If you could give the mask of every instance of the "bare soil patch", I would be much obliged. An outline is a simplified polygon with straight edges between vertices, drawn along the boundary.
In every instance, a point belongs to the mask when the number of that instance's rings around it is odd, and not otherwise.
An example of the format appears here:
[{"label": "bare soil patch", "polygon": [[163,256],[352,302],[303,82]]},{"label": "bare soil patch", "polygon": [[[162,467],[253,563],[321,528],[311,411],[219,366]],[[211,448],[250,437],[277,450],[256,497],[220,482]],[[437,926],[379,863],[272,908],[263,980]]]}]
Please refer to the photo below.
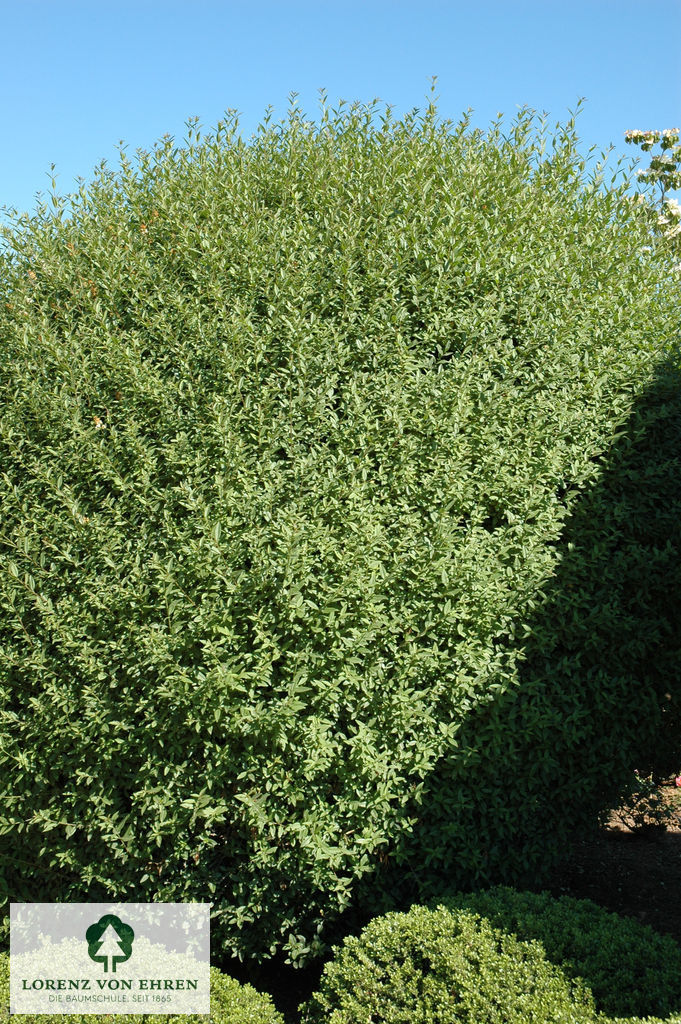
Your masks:
[{"label": "bare soil patch", "polygon": [[671,934],[681,945],[681,791],[670,777],[660,788],[661,795],[672,816],[670,822],[660,825],[649,815],[641,825],[629,817],[629,828],[621,821],[622,813],[613,812],[595,839],[578,843],[569,867],[558,873],[547,888],[555,895],[565,894],[579,898],[587,898],[610,910],[636,919],[660,932]]}]

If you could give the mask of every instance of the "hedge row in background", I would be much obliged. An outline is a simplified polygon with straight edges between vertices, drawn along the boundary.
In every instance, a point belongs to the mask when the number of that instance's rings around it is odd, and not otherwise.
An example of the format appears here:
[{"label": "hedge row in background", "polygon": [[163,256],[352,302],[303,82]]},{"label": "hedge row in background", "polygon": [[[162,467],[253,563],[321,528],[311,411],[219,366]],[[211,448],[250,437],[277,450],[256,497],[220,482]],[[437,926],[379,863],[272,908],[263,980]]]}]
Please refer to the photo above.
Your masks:
[{"label": "hedge row in background", "polygon": [[[602,189],[579,155],[573,120],[549,138],[523,110],[507,133],[439,122],[433,105],[424,114],[376,123],[375,107],[323,112],[318,126],[293,111],[280,127],[266,123],[248,146],[231,117],[205,138],[192,122],[184,150],[169,138],[79,190],[68,218],[62,198],[6,228],[0,271],[0,874],[13,900],[211,900],[215,952],[260,960],[281,951],[298,964],[323,952],[331,923],[361,892],[365,911],[381,909],[383,893],[427,894],[441,882],[462,887],[542,876],[598,810],[616,803],[637,756],[645,759],[675,704],[679,673],[668,570],[679,565],[673,492],[650,541],[645,523],[599,490],[615,450],[631,483],[625,446],[651,444],[644,428],[629,440],[627,422],[647,395],[661,435],[674,409],[680,290],[662,254],[644,252],[648,223],[618,184]],[[617,550],[619,574],[590,599],[593,558]],[[655,445],[652,465],[632,485],[657,507],[654,489],[663,477]],[[584,534],[560,540],[589,494],[599,496]],[[643,599],[622,605],[621,563],[634,564]],[[605,635],[618,656],[598,654]]]}]

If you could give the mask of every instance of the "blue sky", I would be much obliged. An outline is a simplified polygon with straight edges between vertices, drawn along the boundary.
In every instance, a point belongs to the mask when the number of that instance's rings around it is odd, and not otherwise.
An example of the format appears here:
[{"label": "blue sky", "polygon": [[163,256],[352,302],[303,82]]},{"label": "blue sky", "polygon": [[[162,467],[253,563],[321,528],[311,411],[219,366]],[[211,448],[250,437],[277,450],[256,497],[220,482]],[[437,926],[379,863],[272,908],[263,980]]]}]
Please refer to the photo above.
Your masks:
[{"label": "blue sky", "polygon": [[37,191],[50,191],[50,164],[56,164],[57,190],[62,194],[75,190],[77,176],[89,180],[102,157],[115,167],[119,140],[126,142],[130,156],[168,133],[182,141],[187,118],[196,114],[208,129],[230,108],[238,109],[243,136],[250,137],[271,103],[275,120],[285,115],[290,91],[298,92],[298,105],[311,117],[318,116],[319,88],[325,88],[331,108],[341,99],[392,103],[396,117],[426,104],[432,76],[436,75],[440,115],[458,120],[468,107],[474,108],[472,125],[484,128],[501,111],[509,123],[523,104],[550,115],[549,125],[566,120],[581,96],[586,102],[576,124],[586,150],[593,144],[630,159],[644,154],[623,142],[624,130],[677,127],[681,121],[681,0],[449,0],[409,0],[235,2],[212,0],[115,0],[110,5],[69,0],[0,0],[3,46],[0,74],[0,113],[5,150],[0,166],[0,204],[32,211]]}]

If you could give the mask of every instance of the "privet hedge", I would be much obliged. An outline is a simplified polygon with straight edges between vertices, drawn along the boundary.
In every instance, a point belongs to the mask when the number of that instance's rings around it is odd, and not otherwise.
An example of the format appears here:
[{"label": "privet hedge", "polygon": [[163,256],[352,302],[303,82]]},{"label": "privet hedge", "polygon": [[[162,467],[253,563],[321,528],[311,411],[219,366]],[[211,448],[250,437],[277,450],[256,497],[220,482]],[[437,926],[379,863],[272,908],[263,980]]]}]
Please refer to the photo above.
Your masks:
[{"label": "privet hedge", "polygon": [[[664,426],[678,391],[673,385],[680,288],[663,248],[646,252],[648,222],[615,179],[608,188],[580,156],[573,119],[552,136],[524,109],[504,135],[501,121],[485,132],[439,120],[434,104],[399,121],[369,105],[331,111],[324,103],[318,125],[297,113],[243,141],[233,113],[205,138],[191,120],[184,149],[168,138],[113,173],[103,164],[92,183],[10,222],[0,264],[0,874],[12,899],[212,900],[214,946],[225,955],[262,959],[281,951],[298,964],[323,951],[333,920],[362,892],[363,909],[380,909],[383,892],[427,893],[441,878],[451,887],[538,877],[564,855],[569,838],[623,789],[634,753],[643,758],[673,705],[679,683],[667,572],[679,563],[673,500],[652,558],[641,520],[627,540],[627,507],[597,505],[583,546],[566,525],[603,482],[641,401],[654,394],[652,420]],[[635,547],[644,604],[619,607],[621,575],[593,602],[584,598],[603,520],[624,561]],[[598,654],[602,635],[622,656],[612,665]],[[644,606],[654,628],[632,633]],[[656,486],[655,465],[636,493]]]}]

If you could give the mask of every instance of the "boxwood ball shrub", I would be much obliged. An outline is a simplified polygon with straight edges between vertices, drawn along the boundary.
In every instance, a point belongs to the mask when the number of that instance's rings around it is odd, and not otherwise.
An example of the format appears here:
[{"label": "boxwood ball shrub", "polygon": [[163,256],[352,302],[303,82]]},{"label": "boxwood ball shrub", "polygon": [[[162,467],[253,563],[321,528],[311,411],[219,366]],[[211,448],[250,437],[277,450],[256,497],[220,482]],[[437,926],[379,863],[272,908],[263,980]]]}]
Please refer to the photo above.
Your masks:
[{"label": "boxwood ball shrub", "polygon": [[[207,1020],[221,1024],[284,1024],[283,1018],[275,1009],[269,997],[257,992],[249,984],[243,985],[212,967],[211,972],[211,1015],[184,1015],[182,1019],[191,1024],[202,1024]],[[20,1024],[58,1024],[63,1021],[64,1014],[9,1014],[10,980],[9,956],[0,952],[0,1020]],[[173,1024],[177,1019],[177,1015],[149,1014],[126,1014],[124,1018],[132,1024]],[[113,1019],[111,1014],[73,1014],[69,1013],[66,1018],[73,1024],[105,1024]]]},{"label": "boxwood ball shrub", "polygon": [[671,936],[661,934],[633,919],[610,912],[590,901],[564,896],[557,898],[546,892],[539,893],[519,891],[505,885],[486,890],[448,896],[438,904],[456,912],[461,910],[479,915],[493,926],[524,941],[540,941],[548,960],[573,979],[580,978],[592,992],[597,1010],[613,1017],[622,1017],[654,1015],[665,1018],[672,1013],[681,1019],[681,948]]},{"label": "boxwood ball shrub", "polygon": [[[679,949],[672,940],[606,911],[587,900],[555,899],[546,894],[518,892],[504,886],[487,891],[449,897],[443,905],[413,906],[405,913],[392,912],[372,920],[358,936],[347,936],[323,970],[318,989],[299,1009],[301,1024],[359,1024],[369,1020],[387,1024],[589,1024],[680,1024],[680,1001],[667,998],[674,988],[672,973],[678,966]],[[668,1016],[650,1016],[650,1005],[675,1002],[676,1009]],[[636,1017],[635,1004],[649,1006]],[[668,963],[654,963],[655,956],[668,957]],[[637,971],[635,955],[643,956]],[[661,982],[663,995],[655,990]]]},{"label": "boxwood ball shrub", "polygon": [[[677,605],[668,598],[680,568],[675,491],[659,502],[656,486],[676,487],[678,451],[658,471],[674,408],[681,287],[661,242],[650,247],[648,223],[615,178],[608,188],[579,153],[574,117],[551,137],[528,109],[484,131],[439,119],[434,103],[397,121],[370,105],[330,110],[324,100],[318,124],[292,109],[279,126],[266,119],[247,143],[232,112],[205,137],[192,119],[182,148],[168,137],[112,170],[101,164],[92,182],[8,220],[0,260],[0,868],[7,900],[210,901],[215,955],[261,961],[279,953],[298,965],[323,953],[339,915],[362,893],[364,910],[378,912],[391,891],[406,896],[540,877],[565,855],[571,838],[620,795],[637,756],[644,759],[679,693]],[[600,499],[576,535],[568,527],[589,495],[597,495],[616,453],[624,480],[652,504],[651,516],[634,514],[622,498]],[[642,445],[650,450],[643,478],[626,461]],[[648,418],[630,437],[628,424],[647,400]],[[623,590],[631,564],[638,582],[625,601]],[[540,618],[559,591],[559,610]]]},{"label": "boxwood ball shrub", "polygon": [[491,926],[485,919],[468,911],[413,906],[408,913],[391,913],[374,919],[358,937],[349,936],[324,969],[319,989],[301,1009],[301,1024],[354,1024],[375,1020],[385,1024],[582,1024],[597,1020],[591,992],[578,980],[571,981],[546,959],[540,942],[526,942]]}]

